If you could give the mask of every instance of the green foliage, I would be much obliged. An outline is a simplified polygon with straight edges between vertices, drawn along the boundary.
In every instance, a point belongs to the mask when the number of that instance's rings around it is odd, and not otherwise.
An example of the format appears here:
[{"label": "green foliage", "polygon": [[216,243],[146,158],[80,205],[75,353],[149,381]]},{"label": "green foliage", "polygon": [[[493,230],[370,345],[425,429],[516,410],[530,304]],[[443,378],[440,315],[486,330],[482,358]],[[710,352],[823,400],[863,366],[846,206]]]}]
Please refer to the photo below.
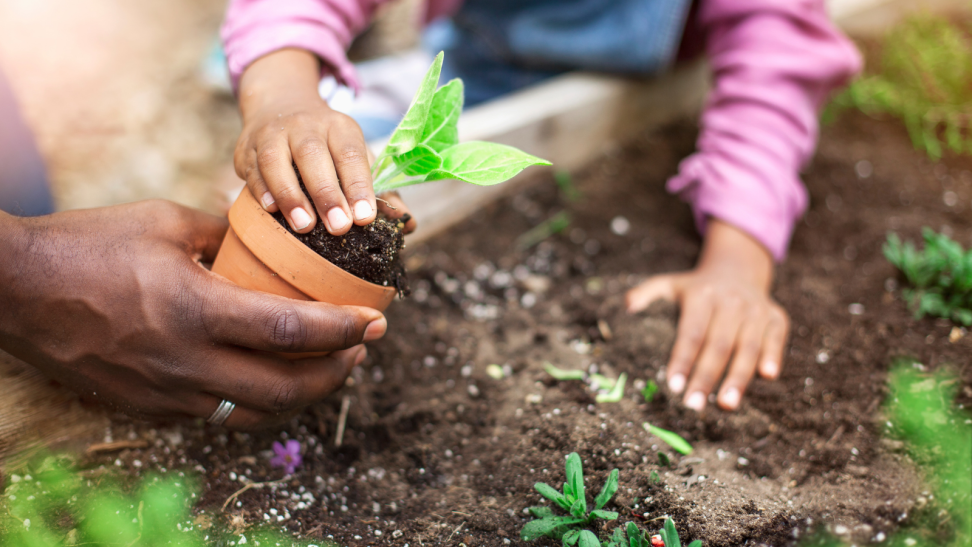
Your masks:
[{"label": "green foliage", "polygon": [[508,180],[527,167],[534,165],[550,165],[550,162],[525,153],[515,148],[494,143],[475,141],[459,144],[457,124],[463,105],[464,92],[462,81],[456,78],[437,90],[444,55],[440,52],[426,74],[404,117],[389,139],[388,144],[373,166],[375,192],[379,193],[428,181],[454,179],[477,185],[494,185]]},{"label": "green foliage", "polygon": [[567,211],[560,211],[521,235],[516,240],[515,247],[520,251],[524,251],[534,246],[558,233],[564,232],[571,222],[571,214]]},{"label": "green foliage", "polygon": [[[920,465],[938,506],[932,519],[917,518],[913,524],[888,538],[884,544],[894,547],[903,547],[919,545],[936,545],[942,547],[955,547],[972,545],[972,427],[972,414],[956,409],[953,404],[961,381],[952,371],[945,369],[929,374],[918,372],[915,360],[902,358],[895,361],[889,376],[890,392],[885,404],[889,435],[905,441],[905,446],[912,459]],[[801,543],[805,546],[824,547],[844,547],[843,542],[831,536],[819,535]]]},{"label": "green foliage", "polygon": [[943,234],[938,234],[926,227],[923,232],[926,247],[920,251],[909,241],[903,243],[896,234],[890,233],[883,249],[885,257],[902,272],[912,288],[904,289],[903,294],[918,319],[927,315],[947,318],[967,326],[972,326],[972,250],[964,251],[962,246]]},{"label": "green foliage", "polygon": [[[191,515],[192,500],[197,498],[194,481],[182,473],[147,477],[134,487],[130,488],[109,476],[95,476],[86,480],[64,461],[55,457],[45,457],[11,475],[0,501],[0,545],[7,547],[65,547],[79,545],[98,547],[137,546],[156,547],[200,547],[215,543],[242,542],[240,535],[213,528],[209,519],[198,520]],[[266,530],[249,530],[244,534],[251,545],[280,546],[305,545]]]},{"label": "green foliage", "polygon": [[646,403],[650,403],[653,399],[659,388],[658,384],[653,380],[648,380],[644,389],[642,389],[641,393]]},{"label": "green foliage", "polygon": [[676,433],[654,426],[646,422],[642,426],[650,433],[658,437],[675,450],[684,455],[692,454],[694,448],[684,439]]},{"label": "green foliage", "polygon": [[572,380],[583,380],[586,376],[585,371],[577,369],[567,370],[561,369],[548,362],[544,362],[544,370],[554,378],[561,381]]},{"label": "green foliage", "polygon": [[[681,542],[674,523],[672,519],[666,517],[663,528],[658,533],[664,543],[665,547],[681,547]],[[702,543],[701,540],[696,540],[691,542],[688,547],[701,547]]]},{"label": "green foliage", "polygon": [[917,15],[899,24],[887,36],[883,43],[882,54],[876,70],[852,83],[847,90],[835,99],[833,106],[837,108],[853,107],[869,114],[886,113],[903,121],[916,148],[923,150],[935,160],[941,157],[944,145],[956,152],[972,153],[972,134],[969,129],[972,118],[972,47],[965,24],[942,17]]},{"label": "green foliage", "polygon": [[559,189],[560,194],[568,201],[573,202],[579,201],[584,196],[574,183],[571,174],[567,171],[561,170],[554,173],[555,181]]},{"label": "green foliage", "polygon": [[544,483],[537,483],[534,488],[544,497],[553,502],[569,514],[565,516],[555,516],[552,508],[544,506],[533,507],[528,510],[537,519],[527,523],[521,531],[521,540],[531,541],[544,536],[563,541],[563,545],[599,547],[600,543],[596,535],[583,528],[594,523],[597,519],[616,520],[619,516],[617,512],[603,510],[603,507],[612,499],[618,488],[619,473],[617,469],[612,470],[607,480],[594,501],[594,509],[588,512],[582,464],[578,453],[571,453],[566,460],[566,481],[560,491]]}]

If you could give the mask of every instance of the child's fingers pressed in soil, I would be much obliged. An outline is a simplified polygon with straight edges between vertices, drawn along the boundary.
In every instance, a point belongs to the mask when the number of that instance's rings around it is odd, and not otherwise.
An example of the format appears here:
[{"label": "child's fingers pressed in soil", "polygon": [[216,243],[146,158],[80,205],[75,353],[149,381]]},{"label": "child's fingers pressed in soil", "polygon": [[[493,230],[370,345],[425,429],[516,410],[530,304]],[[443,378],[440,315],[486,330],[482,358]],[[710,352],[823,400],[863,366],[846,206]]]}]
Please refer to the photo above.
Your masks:
[{"label": "child's fingers pressed in soil", "polygon": [[[276,205],[283,214],[294,231],[303,233],[313,228],[315,222],[314,207],[300,189],[298,180],[293,168],[293,163],[289,143],[283,138],[271,144],[263,144],[256,153],[256,164],[259,171],[259,177],[267,184],[267,192],[254,194],[266,208],[269,202]],[[256,192],[262,191],[256,188]]]},{"label": "child's fingers pressed in soil", "polygon": [[719,390],[717,401],[720,407],[726,410],[735,410],[739,407],[741,399],[754,375],[764,342],[764,337],[769,334],[767,329],[770,319],[764,314],[758,314],[748,319],[741,327],[735,345],[735,350],[727,373]]},{"label": "child's fingers pressed in soil", "polygon": [[[351,227],[351,212],[340,185],[337,172],[326,142],[315,134],[292,136],[290,145],[293,152],[294,161],[308,194],[313,200],[312,217],[315,210],[320,214],[320,219],[331,234],[342,235]],[[296,230],[302,233],[306,230]],[[313,222],[309,227],[313,228]]]},{"label": "child's fingers pressed in soil", "polygon": [[683,284],[680,279],[676,284],[676,289],[681,308],[681,312],[678,323],[676,338],[667,368],[667,376],[669,387],[673,393],[680,394],[684,391],[689,377],[704,342],[711,322],[713,311],[712,296],[701,292],[693,292],[685,293]]},{"label": "child's fingers pressed in soil", "polygon": [[722,377],[733,351],[737,344],[737,339],[741,326],[741,301],[729,298],[716,303],[709,323],[706,329],[705,342],[692,370],[691,378],[684,399],[684,404],[693,410],[702,411],[706,405],[708,397],[717,383]]},{"label": "child's fingers pressed in soil", "polygon": [[329,137],[329,148],[345,198],[351,209],[353,221],[358,225],[367,225],[374,221],[377,212],[368,149],[361,131],[355,122],[349,118],[341,116],[334,121]]}]

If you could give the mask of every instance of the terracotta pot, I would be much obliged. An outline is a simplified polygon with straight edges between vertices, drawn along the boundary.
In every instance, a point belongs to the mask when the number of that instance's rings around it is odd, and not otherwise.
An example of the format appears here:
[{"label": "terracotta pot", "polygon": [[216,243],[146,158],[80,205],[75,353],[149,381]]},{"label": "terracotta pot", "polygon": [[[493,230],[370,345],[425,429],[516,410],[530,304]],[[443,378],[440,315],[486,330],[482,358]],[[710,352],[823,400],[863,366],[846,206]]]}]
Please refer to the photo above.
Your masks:
[{"label": "terracotta pot", "polygon": [[[361,279],[332,264],[294,237],[269,214],[245,187],[228,213],[230,226],[211,270],[225,277],[242,287],[296,299],[317,301],[341,305],[358,305],[384,311],[398,292],[394,287],[384,287]],[[305,358],[311,354],[299,354]]]}]

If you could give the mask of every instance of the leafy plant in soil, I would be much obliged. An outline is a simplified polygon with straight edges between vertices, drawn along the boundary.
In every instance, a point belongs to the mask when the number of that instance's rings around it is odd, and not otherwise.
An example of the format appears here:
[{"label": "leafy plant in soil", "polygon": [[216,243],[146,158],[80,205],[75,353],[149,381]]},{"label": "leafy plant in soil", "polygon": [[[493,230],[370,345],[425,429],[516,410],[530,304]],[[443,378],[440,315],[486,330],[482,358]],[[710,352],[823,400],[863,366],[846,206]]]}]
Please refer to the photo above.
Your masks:
[{"label": "leafy plant in soil", "polygon": [[923,230],[925,249],[919,250],[910,242],[904,242],[894,233],[890,233],[883,249],[885,257],[902,272],[912,288],[904,289],[903,294],[918,319],[926,315],[944,317],[967,326],[972,326],[972,250],[964,251],[962,246],[945,235],[936,233],[928,227]]},{"label": "leafy plant in soil", "polygon": [[[455,78],[437,90],[443,59],[441,52],[427,72],[404,117],[390,137],[385,149],[373,164],[374,192],[378,194],[426,182],[451,179],[482,186],[495,185],[510,179],[529,166],[551,164],[547,161],[506,145],[480,141],[459,142],[457,123],[463,107],[464,95],[463,82]],[[404,293],[407,286],[404,268],[398,259],[399,252],[404,247],[403,222],[380,218],[368,226],[355,226],[344,236],[332,236],[320,223],[307,235],[292,233],[332,263],[370,282],[387,286],[394,286]],[[278,221],[289,230],[289,226],[279,214]]]},{"label": "leafy plant in soil", "polygon": [[56,457],[41,458],[10,475],[0,500],[0,545],[7,547],[63,547],[84,545],[93,547],[142,546],[163,546],[202,547],[209,545],[307,545],[268,530],[249,529],[242,533],[231,532],[204,513],[197,516],[191,515],[191,506],[197,496],[193,480],[181,472],[147,477],[135,485],[122,484],[109,476],[84,474],[75,470],[63,460]]},{"label": "leafy plant in soil", "polygon": [[[688,455],[693,452],[693,448],[684,438],[673,432],[657,427],[646,422],[642,425],[648,432],[661,439],[675,450],[684,455]],[[659,452],[660,456],[663,453]]]},{"label": "leafy plant in soil", "polygon": [[540,494],[554,503],[569,514],[562,516],[555,516],[552,508],[547,506],[530,507],[529,511],[536,519],[526,524],[521,532],[521,538],[525,541],[531,541],[544,536],[561,541],[567,546],[593,547],[601,545],[595,533],[585,528],[592,525],[597,519],[614,520],[618,519],[618,513],[604,510],[603,507],[612,499],[618,488],[619,471],[615,469],[611,471],[610,475],[595,499],[595,508],[589,512],[586,498],[582,464],[578,453],[571,453],[566,460],[566,481],[560,491],[544,483],[536,483],[535,488]]},{"label": "leafy plant in soil", "polygon": [[972,117],[972,43],[965,21],[927,15],[919,15],[910,18],[893,28],[883,41],[880,61],[874,64],[878,70],[855,81],[835,99],[832,106],[838,108],[855,107],[867,114],[888,114],[903,121],[915,147],[935,159],[941,158],[944,145],[956,152],[972,153],[972,135],[969,130]]}]

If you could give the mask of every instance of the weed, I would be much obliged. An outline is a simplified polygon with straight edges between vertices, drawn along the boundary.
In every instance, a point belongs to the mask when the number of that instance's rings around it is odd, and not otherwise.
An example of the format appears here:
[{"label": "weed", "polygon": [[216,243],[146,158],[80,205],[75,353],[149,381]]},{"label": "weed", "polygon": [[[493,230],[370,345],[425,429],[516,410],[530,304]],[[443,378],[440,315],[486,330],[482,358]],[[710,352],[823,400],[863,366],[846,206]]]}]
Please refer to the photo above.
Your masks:
[{"label": "weed", "polygon": [[[632,522],[627,523],[625,529],[618,527],[605,547],[681,547],[681,542],[672,519],[666,517],[662,530],[650,538]],[[687,547],[702,547],[702,540],[695,540]]]},{"label": "weed", "polygon": [[585,381],[590,387],[592,391],[596,392],[595,401],[599,403],[616,403],[622,400],[627,379],[627,373],[621,373],[617,380],[612,379],[600,374],[593,373],[588,375],[583,371],[578,369],[568,370],[561,369],[548,362],[543,364],[546,372],[559,381],[567,381],[576,380]]},{"label": "weed", "polygon": [[646,384],[645,388],[642,389],[641,393],[646,403],[650,403],[653,399],[659,388],[658,384],[653,380],[648,380]]},{"label": "weed", "polygon": [[893,28],[884,41],[878,71],[856,80],[831,105],[836,109],[855,107],[868,114],[886,113],[903,121],[915,147],[937,160],[941,157],[944,145],[956,152],[972,152],[972,136],[969,131],[972,118],[972,45],[964,24],[941,17],[918,14]]},{"label": "weed", "polygon": [[961,245],[942,234],[938,234],[926,227],[923,232],[926,247],[920,251],[910,242],[903,242],[895,233],[890,233],[883,249],[885,257],[902,272],[912,288],[904,289],[903,294],[918,319],[927,315],[947,318],[967,326],[972,326],[972,250],[964,251]]},{"label": "weed", "polygon": [[570,172],[562,170],[558,170],[554,175],[560,193],[567,201],[576,202],[580,200],[583,196],[583,195],[574,183]]},{"label": "weed", "polygon": [[570,225],[571,217],[567,211],[561,211],[519,236],[516,241],[515,245],[518,250],[523,251],[528,249],[551,237],[556,234],[564,231]]},{"label": "weed", "polygon": [[626,372],[621,374],[608,393],[601,393],[595,396],[595,401],[598,403],[616,403],[621,401],[623,397],[623,393],[627,378]]},{"label": "weed", "polygon": [[612,470],[602,489],[595,499],[595,509],[589,512],[587,504],[581,459],[577,453],[571,453],[566,460],[566,481],[560,491],[544,483],[537,483],[534,489],[568,513],[566,516],[555,516],[552,508],[545,506],[532,507],[528,510],[536,519],[526,524],[521,532],[521,538],[525,541],[531,541],[543,536],[563,541],[564,545],[586,547],[600,547],[600,542],[594,533],[584,528],[594,523],[597,519],[614,520],[618,519],[618,513],[602,509],[613,497],[617,490],[619,473],[617,469]]}]

